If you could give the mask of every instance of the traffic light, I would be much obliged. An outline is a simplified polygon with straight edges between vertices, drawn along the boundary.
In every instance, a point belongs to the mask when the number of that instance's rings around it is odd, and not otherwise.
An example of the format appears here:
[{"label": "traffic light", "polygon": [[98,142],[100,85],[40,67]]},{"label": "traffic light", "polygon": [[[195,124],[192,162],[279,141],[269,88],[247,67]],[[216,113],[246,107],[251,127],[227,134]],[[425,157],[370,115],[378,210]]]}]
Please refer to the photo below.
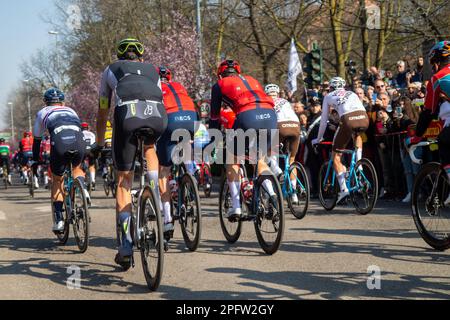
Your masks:
[{"label": "traffic light", "polygon": [[303,61],[304,63],[304,72],[307,75],[304,81],[309,86],[307,87],[311,89],[313,86],[313,81],[311,76],[312,72],[312,68],[311,64],[312,62],[312,58],[311,53],[307,53],[304,57]]},{"label": "traffic light", "polygon": [[307,75],[305,82],[308,86],[311,89],[316,86],[320,85],[323,81],[323,57],[322,50],[316,45],[314,45],[313,49],[310,53],[306,54],[303,60],[305,65],[304,71]]}]

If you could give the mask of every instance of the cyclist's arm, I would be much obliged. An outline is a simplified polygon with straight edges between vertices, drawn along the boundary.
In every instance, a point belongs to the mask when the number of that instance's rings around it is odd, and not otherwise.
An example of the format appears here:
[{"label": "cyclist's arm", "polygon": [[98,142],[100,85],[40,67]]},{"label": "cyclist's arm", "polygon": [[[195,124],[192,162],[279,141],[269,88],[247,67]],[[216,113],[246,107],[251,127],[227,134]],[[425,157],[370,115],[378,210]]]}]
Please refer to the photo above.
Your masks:
[{"label": "cyclist's arm", "polygon": [[323,104],[322,109],[322,113],[320,125],[318,135],[317,140],[320,141],[322,140],[326,130],[329,116],[329,106],[328,99],[325,98]]},{"label": "cyclist's arm", "polygon": [[99,106],[99,110],[97,120],[97,144],[100,146],[104,146],[105,142],[106,125],[111,104],[112,90],[108,82],[109,73],[110,71],[108,66],[104,72],[102,76],[100,88]]},{"label": "cyclist's arm", "polygon": [[[425,99],[424,108],[423,112],[420,114],[416,130],[416,136],[421,137],[423,136],[430,124],[433,119],[433,113],[435,109],[439,100],[439,94],[436,89],[434,91],[433,84],[434,82],[432,78],[432,81],[429,81],[427,85],[427,94]],[[437,94],[437,99],[436,97]]]}]

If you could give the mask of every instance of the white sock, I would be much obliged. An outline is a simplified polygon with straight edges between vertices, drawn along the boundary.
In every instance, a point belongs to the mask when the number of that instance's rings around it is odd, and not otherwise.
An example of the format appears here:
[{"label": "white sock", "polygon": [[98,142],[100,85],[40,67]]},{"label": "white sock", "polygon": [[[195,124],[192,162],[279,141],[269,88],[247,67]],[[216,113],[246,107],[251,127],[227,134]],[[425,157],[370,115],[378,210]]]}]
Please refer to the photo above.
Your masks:
[{"label": "white sock", "polygon": [[47,185],[48,185],[49,181],[48,175],[45,175],[44,178],[44,184]]},{"label": "white sock", "polygon": [[108,172],[106,167],[104,167],[103,169],[103,173],[105,176]]},{"label": "white sock", "polygon": [[162,212],[163,208],[163,204],[162,204],[160,192],[159,187],[159,175],[158,171],[151,171],[147,172],[147,177],[150,183],[150,186],[154,189],[156,197],[157,198],[156,201],[158,201],[160,206],[160,209]]},{"label": "white sock", "polygon": [[295,179],[291,180],[292,187],[295,191],[297,187],[297,181],[298,180]]},{"label": "white sock", "polygon": [[189,174],[194,175],[196,171],[196,166],[194,162],[189,162],[185,164],[186,166],[186,168]]},{"label": "white sock", "polygon": [[363,150],[358,148],[356,151],[356,162],[360,161],[362,158],[362,156]]},{"label": "white sock", "polygon": [[262,185],[265,191],[266,190],[268,192],[269,196],[274,196],[276,195],[274,191],[272,182],[269,180],[267,179],[263,181]]},{"label": "white sock", "polygon": [[237,209],[241,208],[240,197],[241,182],[229,182],[228,180],[229,191],[230,189],[230,194],[232,198],[232,201],[233,209]]},{"label": "white sock", "polygon": [[171,206],[170,202],[164,202],[163,205],[164,223],[165,224],[172,223],[171,210]]},{"label": "white sock", "polygon": [[348,188],[347,188],[345,179],[346,173],[344,172],[339,174],[338,173],[337,177],[339,184],[341,192],[348,192]]},{"label": "white sock", "polygon": [[95,183],[95,179],[96,177],[95,170],[94,172],[90,172],[90,176],[91,182]]},{"label": "white sock", "polygon": [[270,158],[269,166],[272,172],[277,176],[278,176],[283,173],[283,172],[279,166],[278,161],[278,157],[275,155]]}]

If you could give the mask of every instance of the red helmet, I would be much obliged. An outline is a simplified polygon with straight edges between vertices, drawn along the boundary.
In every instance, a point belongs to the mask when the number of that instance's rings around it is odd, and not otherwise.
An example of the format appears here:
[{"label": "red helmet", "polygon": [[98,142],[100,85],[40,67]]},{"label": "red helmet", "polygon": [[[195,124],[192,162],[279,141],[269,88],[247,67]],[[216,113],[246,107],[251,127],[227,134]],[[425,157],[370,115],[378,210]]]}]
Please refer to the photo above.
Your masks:
[{"label": "red helmet", "polygon": [[172,72],[167,67],[163,66],[161,66],[158,70],[160,78],[163,79],[165,79],[170,82],[172,79]]},{"label": "red helmet", "polygon": [[82,124],[81,122],[81,128],[84,130],[88,130],[89,128],[89,124],[87,122],[83,122]]},{"label": "red helmet", "polygon": [[33,136],[32,135],[32,133],[30,132],[24,132],[23,136],[24,138],[29,137]]},{"label": "red helmet", "polygon": [[232,109],[222,109],[220,116],[220,122],[225,129],[233,129],[236,118],[236,115]]},{"label": "red helmet", "polygon": [[217,72],[218,77],[220,77],[227,71],[231,69],[233,69],[237,74],[241,74],[241,68],[239,62],[235,60],[224,60],[220,65],[218,69],[218,74]]}]

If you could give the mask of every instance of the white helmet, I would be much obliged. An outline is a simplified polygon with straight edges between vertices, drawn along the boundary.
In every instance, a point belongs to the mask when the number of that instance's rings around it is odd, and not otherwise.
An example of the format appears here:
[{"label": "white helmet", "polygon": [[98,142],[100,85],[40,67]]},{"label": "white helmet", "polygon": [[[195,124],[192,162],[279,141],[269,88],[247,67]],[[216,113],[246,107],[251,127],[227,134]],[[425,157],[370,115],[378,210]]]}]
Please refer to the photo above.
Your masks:
[{"label": "white helmet", "polygon": [[272,93],[273,92],[277,92],[275,93],[280,94],[280,87],[278,85],[274,84],[268,84],[265,88],[265,93],[268,94]]},{"label": "white helmet", "polygon": [[335,77],[331,79],[329,83],[330,87],[335,90],[342,89],[344,89],[346,86],[346,82],[343,78],[339,77]]}]

